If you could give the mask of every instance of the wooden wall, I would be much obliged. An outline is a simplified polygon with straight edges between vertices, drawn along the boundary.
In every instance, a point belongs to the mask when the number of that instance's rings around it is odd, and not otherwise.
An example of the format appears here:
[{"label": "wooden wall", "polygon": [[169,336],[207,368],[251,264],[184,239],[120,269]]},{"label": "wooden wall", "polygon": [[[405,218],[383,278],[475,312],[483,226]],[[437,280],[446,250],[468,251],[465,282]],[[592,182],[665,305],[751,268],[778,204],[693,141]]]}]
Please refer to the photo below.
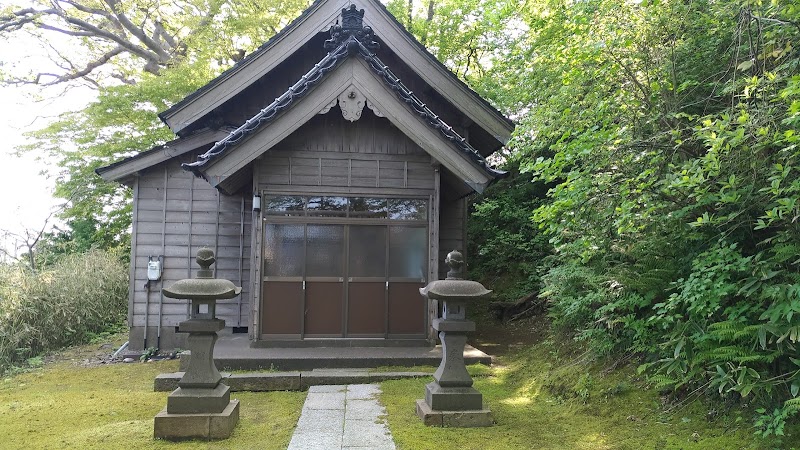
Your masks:
[{"label": "wooden wall", "polygon": [[434,171],[430,156],[386,119],[377,117],[366,106],[359,121],[351,122],[343,119],[339,107],[335,107],[325,115],[318,115],[260,158],[256,163],[255,180],[259,190],[326,193],[330,192],[372,195],[432,195],[434,191]]},{"label": "wooden wall", "polygon": [[440,279],[444,279],[449,269],[444,261],[448,253],[453,250],[457,250],[461,252],[467,261],[465,242],[466,199],[462,198],[449,202],[442,202],[441,207],[439,238],[439,263],[438,270]]},{"label": "wooden wall", "polygon": [[[225,320],[228,327],[247,327],[249,322],[251,215],[252,199],[249,187],[239,196],[222,195],[205,181],[180,168],[180,163],[195,160],[197,155],[187,155],[150,168],[139,175],[134,190],[135,197],[132,242],[132,284],[130,292],[129,324],[131,328],[131,349],[140,349],[137,345],[144,345],[144,327],[147,322],[147,347],[156,346],[159,324],[159,312],[161,316],[161,348],[171,348],[182,336],[174,336],[175,327],[189,315],[188,301],[162,297],[160,288],[169,286],[177,280],[192,277],[198,267],[194,260],[197,250],[205,246],[215,250],[217,260],[213,267],[216,277],[228,279],[244,289],[239,298],[217,302],[217,316]],[[147,287],[147,257],[163,255],[163,273],[161,281],[153,282]]]}]

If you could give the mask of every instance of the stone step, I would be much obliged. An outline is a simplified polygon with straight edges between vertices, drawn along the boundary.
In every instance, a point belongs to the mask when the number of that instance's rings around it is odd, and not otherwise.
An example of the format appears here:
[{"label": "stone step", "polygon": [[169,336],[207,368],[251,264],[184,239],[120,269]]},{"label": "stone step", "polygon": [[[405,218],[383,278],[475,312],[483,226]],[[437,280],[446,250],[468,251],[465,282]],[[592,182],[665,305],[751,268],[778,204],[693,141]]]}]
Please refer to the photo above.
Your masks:
[{"label": "stone step", "polygon": [[[322,385],[368,384],[397,379],[432,377],[432,372],[399,371],[395,372],[383,372],[347,369],[317,369],[308,371],[278,372],[226,373],[222,373],[223,378],[222,382],[228,385],[231,391],[254,391],[258,392],[270,391],[307,390],[310,386]],[[169,392],[175,390],[184,372],[158,374],[154,381],[154,391],[161,392]]]},{"label": "stone step", "polygon": [[[438,366],[442,358],[441,346],[429,347],[342,347],[332,348],[320,347],[298,348],[251,348],[245,335],[243,338],[219,338],[214,350],[215,365],[221,370],[230,371],[242,370],[247,371],[306,371],[323,368],[338,369],[360,369],[364,370],[388,366],[412,367],[417,366]],[[477,364],[491,365],[491,356],[466,344],[463,354],[466,365]],[[190,352],[182,352],[181,356],[180,369],[185,371],[191,356]]]}]

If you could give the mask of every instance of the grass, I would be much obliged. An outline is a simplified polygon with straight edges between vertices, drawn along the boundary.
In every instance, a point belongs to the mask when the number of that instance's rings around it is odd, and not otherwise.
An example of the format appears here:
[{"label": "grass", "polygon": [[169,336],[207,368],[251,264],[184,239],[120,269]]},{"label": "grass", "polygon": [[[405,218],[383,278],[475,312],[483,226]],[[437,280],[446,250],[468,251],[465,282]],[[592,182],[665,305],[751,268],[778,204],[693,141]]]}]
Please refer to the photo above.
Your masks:
[{"label": "grass", "polygon": [[437,428],[423,426],[415,413],[414,401],[424,396],[425,379],[387,381],[382,384],[382,400],[388,411],[387,422],[400,450],[455,449],[462,450],[545,449],[774,449],[800,448],[800,427],[793,426],[782,439],[763,439],[753,436],[752,419],[754,412],[746,408],[733,408],[722,415],[709,414],[709,406],[700,398],[689,402],[665,404],[661,396],[638,381],[632,365],[612,370],[582,354],[554,351],[559,345],[552,340],[546,340],[500,357],[497,365],[475,378],[475,387],[484,394],[484,403],[492,410],[496,423],[494,427],[471,429]]},{"label": "grass", "polygon": [[[153,439],[153,418],[166,404],[166,393],[153,391],[153,379],[158,373],[178,371],[177,361],[104,365],[92,367],[81,367],[75,363],[81,360],[79,356],[70,360],[47,364],[42,368],[0,379],[0,448],[7,449],[71,448],[90,449],[174,449],[191,448],[286,449],[305,398],[305,392],[233,393],[232,397],[241,400],[239,424],[229,440],[214,442],[189,442],[175,443]],[[87,349],[93,346],[84,346],[79,349]],[[80,355],[81,350],[72,353]]]},{"label": "grass", "polygon": [[[387,421],[399,450],[610,449],[781,449],[800,448],[800,426],[788,427],[782,439],[760,439],[752,434],[753,411],[737,405],[719,414],[708,415],[710,406],[700,398],[691,402],[671,403],[642,384],[632,367],[610,368],[580,352],[571,341],[561,341],[541,332],[534,337],[506,339],[509,349],[492,368],[472,365],[469,369],[497,423],[494,427],[475,429],[432,428],[423,426],[414,411],[415,400],[423,397],[426,378],[382,382],[382,400],[388,411]],[[74,448],[89,449],[180,449],[184,448],[285,449],[291,437],[306,395],[302,392],[233,393],[241,402],[241,419],[230,440],[173,443],[153,439],[153,417],[166,405],[166,393],[153,391],[153,379],[158,373],[178,371],[178,361],[81,366],[98,354],[98,343],[44,358],[44,366],[0,379],[0,449]],[[416,367],[417,371],[432,371],[431,367]]]}]

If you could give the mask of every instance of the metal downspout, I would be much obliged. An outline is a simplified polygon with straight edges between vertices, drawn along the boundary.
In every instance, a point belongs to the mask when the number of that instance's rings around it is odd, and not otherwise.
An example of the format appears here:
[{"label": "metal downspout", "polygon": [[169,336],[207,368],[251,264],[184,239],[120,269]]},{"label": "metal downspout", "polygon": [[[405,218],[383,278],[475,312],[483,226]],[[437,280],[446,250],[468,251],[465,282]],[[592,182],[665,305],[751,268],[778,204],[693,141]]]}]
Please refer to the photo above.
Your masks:
[{"label": "metal downspout", "polygon": [[[164,257],[165,249],[166,227],[167,202],[168,180],[168,168],[165,164],[164,171],[164,182],[162,226],[162,243],[161,241],[162,248],[161,255],[158,256],[161,263],[161,278],[160,283],[162,288],[164,279]],[[160,293],[158,318],[157,341],[156,349],[161,347],[160,341],[162,328],[163,306],[164,299],[163,292],[161,288]]]},{"label": "metal downspout", "polygon": [[[244,245],[244,230],[245,208],[245,198],[242,194],[241,200],[240,229],[239,270],[238,286],[242,286],[243,280],[243,267]],[[239,294],[238,304],[237,327],[241,327],[242,301],[243,294]]]}]

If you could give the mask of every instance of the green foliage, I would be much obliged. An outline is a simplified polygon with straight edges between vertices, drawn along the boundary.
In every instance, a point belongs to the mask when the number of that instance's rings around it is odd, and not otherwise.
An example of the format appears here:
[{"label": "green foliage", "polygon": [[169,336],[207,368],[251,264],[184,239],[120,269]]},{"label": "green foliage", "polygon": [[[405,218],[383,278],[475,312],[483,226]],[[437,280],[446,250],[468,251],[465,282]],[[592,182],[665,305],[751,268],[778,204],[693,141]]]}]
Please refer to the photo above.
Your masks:
[{"label": "green foliage", "polygon": [[[156,115],[173,105],[233,64],[243,54],[254,50],[301,12],[309,4],[308,0],[281,0],[266,2],[237,2],[185,3],[185,12],[179,14],[172,5],[148,4],[132,9],[140,14],[155,8],[159,12],[151,14],[160,18],[170,30],[180,30],[182,52],[155,73],[137,69],[128,58],[111,60],[106,70],[122,75],[123,83],[116,78],[105,77],[98,86],[97,97],[82,110],[64,113],[46,127],[27,134],[31,141],[20,151],[32,151],[56,165],[50,174],[56,181],[55,196],[66,200],[66,207],[59,216],[73,226],[89,224],[95,227],[91,238],[94,245],[103,248],[124,247],[128,245],[131,216],[131,190],[118,182],[104,182],[93,170],[164,143],[175,137]],[[89,45],[75,50],[92,54],[93,48]]]},{"label": "green foliage", "polygon": [[146,362],[156,355],[158,355],[159,349],[156,347],[147,347],[140,356],[140,361],[142,362]]},{"label": "green foliage", "polygon": [[507,167],[511,175],[488,188],[483,194],[472,198],[470,219],[467,224],[470,265],[469,270],[481,279],[494,286],[499,278],[515,280],[512,285],[496,294],[508,300],[514,300],[540,288],[539,265],[542,259],[550,253],[551,247],[546,237],[537,233],[535,224],[530,221],[530,212],[542,203],[546,188],[540,183],[533,183],[530,174],[521,174],[512,167]]},{"label": "green foliage", "polygon": [[90,340],[100,332],[114,326],[124,320],[127,305],[128,271],[116,253],[93,250],[84,253],[67,256],[47,269],[34,273],[17,266],[0,266],[0,370],[4,370],[12,365],[36,356],[43,352]]},{"label": "green foliage", "polygon": [[777,412],[759,420],[762,433],[776,433],[791,414],[782,412],[800,391],[798,348],[800,314],[798,197],[800,182],[796,131],[800,109],[797,70],[800,59],[791,50],[800,45],[799,8],[785,3],[691,1],[625,2],[595,1],[568,5],[543,1],[529,19],[532,31],[527,48],[529,63],[508,63],[496,69],[525,73],[532,110],[523,117],[515,143],[527,170],[554,186],[548,193],[550,199],[532,213],[557,250],[553,265],[542,279],[557,324],[592,342],[600,352],[634,350],[650,360],[642,367],[659,387],[706,387],[725,397],[746,398]]},{"label": "green foliage", "polygon": [[[768,413],[757,419],[760,434],[774,434],[793,413],[800,389],[800,157],[797,128],[800,123],[800,55],[800,9],[794,2],[714,1],[707,0],[622,2],[607,0],[576,2],[530,0],[507,22],[505,40],[483,32],[482,68],[468,71],[469,82],[517,119],[517,129],[504,159],[523,171],[492,196],[513,198],[512,191],[526,192],[528,201],[491,199],[475,206],[477,246],[470,264],[484,274],[536,274],[554,323],[603,354],[639,354],[645,360],[642,366],[655,385],[681,393],[704,388],[726,400],[762,405]],[[515,256],[542,245],[542,232],[553,247],[553,256],[501,264],[487,247]],[[539,230],[508,224],[505,218],[528,215]],[[536,184],[547,183],[547,199],[529,190],[528,173]],[[454,68],[466,68],[467,57],[456,52]]]}]

